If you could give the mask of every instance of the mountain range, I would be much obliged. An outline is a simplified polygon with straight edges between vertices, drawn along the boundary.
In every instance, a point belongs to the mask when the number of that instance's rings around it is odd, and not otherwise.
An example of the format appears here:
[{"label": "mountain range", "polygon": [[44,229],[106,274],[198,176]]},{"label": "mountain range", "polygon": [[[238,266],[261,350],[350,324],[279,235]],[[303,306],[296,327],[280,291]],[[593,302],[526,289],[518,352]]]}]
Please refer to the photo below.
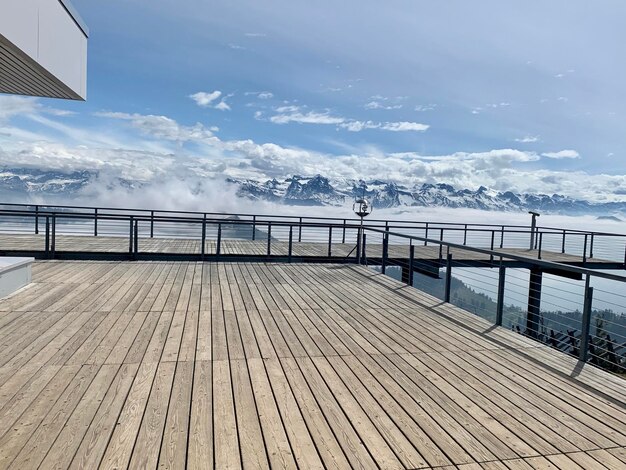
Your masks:
[{"label": "mountain range", "polygon": [[[250,200],[259,200],[289,205],[312,206],[340,206],[351,205],[355,198],[365,196],[377,209],[407,207],[434,207],[467,208],[494,211],[510,211],[533,210],[549,213],[575,215],[590,214],[605,218],[621,218],[626,215],[626,201],[597,203],[557,194],[522,194],[509,191],[502,192],[482,186],[477,189],[457,188],[445,183],[431,184],[417,181],[413,186],[400,185],[392,181],[333,179],[318,174],[313,176],[296,175],[282,179],[257,180],[228,178],[226,182],[235,188],[237,196]],[[26,168],[0,168],[0,200],[28,202],[30,196],[42,196],[52,199],[78,199],[88,186],[99,178],[98,171],[76,171],[67,173]],[[106,183],[125,187],[131,191],[153,183],[149,183],[128,179],[116,178]]]},{"label": "mountain range", "polygon": [[596,203],[556,194],[521,194],[510,191],[501,192],[482,186],[475,190],[469,189],[458,189],[446,183],[418,183],[410,187],[389,181],[375,180],[368,181],[340,180],[332,180],[323,176],[304,177],[296,175],[282,180],[273,179],[264,181],[228,179],[230,183],[237,186],[237,194],[241,197],[256,200],[263,200],[292,205],[337,206],[351,204],[357,197],[366,197],[377,209],[403,207],[435,207],[466,208],[495,211],[537,210],[542,212],[574,215],[591,214],[606,218],[617,218],[626,213],[626,201],[618,202]]}]

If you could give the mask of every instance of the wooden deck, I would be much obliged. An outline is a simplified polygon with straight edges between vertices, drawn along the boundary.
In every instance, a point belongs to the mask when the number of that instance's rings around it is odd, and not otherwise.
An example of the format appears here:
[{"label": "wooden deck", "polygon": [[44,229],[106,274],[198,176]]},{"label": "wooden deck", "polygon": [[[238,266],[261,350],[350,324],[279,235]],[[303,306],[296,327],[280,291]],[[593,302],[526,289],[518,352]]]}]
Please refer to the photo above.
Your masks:
[{"label": "wooden deck", "polygon": [[[129,253],[129,239],[124,237],[98,236],[57,235],[55,247],[57,253],[69,252],[88,253]],[[181,238],[139,238],[138,253],[149,254],[181,254],[197,255],[201,254],[201,240]],[[327,242],[293,242],[292,249],[292,256],[299,257],[334,258],[339,259],[355,255],[355,243],[332,243],[330,249]],[[44,235],[0,234],[0,252],[42,252],[45,248],[45,239]],[[219,252],[223,255],[244,255],[265,256],[267,252],[267,240],[258,240],[222,239]],[[467,262],[479,267],[490,262],[490,255],[459,249],[450,249],[454,259],[460,262]],[[578,265],[583,263],[583,257],[544,250],[541,254],[542,260]],[[439,246],[424,246],[420,243],[415,245],[415,258],[419,260],[439,260]],[[389,244],[388,258],[399,260],[409,260],[409,247],[407,243],[400,245]],[[521,248],[503,248],[494,251],[536,259],[540,256],[538,251]],[[608,269],[623,268],[623,262],[618,262],[596,258],[587,258],[587,263],[599,268],[604,266]],[[285,241],[271,240],[271,254],[277,256],[287,256],[289,252],[289,244]],[[382,244],[369,242],[366,250],[368,259],[382,258]],[[205,254],[210,255],[217,253],[217,244],[215,240],[210,240],[205,243]],[[447,252],[445,247],[441,255],[445,258]]]},{"label": "wooden deck", "polygon": [[244,263],[90,262],[39,262],[34,265],[34,283],[0,303],[0,468],[30,469],[161,468],[217,469],[260,468],[347,468],[574,469],[626,468],[626,382],[506,330],[495,328],[477,317],[361,266]]}]

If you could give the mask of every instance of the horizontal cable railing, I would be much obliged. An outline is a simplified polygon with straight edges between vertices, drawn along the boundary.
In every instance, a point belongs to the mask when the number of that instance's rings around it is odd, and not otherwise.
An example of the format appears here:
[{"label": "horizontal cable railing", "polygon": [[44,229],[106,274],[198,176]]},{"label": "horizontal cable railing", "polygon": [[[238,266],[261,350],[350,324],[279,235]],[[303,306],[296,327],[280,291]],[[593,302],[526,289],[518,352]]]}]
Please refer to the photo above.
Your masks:
[{"label": "horizontal cable railing", "polygon": [[194,260],[215,259],[258,259],[278,261],[339,262],[366,264],[450,303],[579,358],[619,373],[626,373],[626,276],[589,269],[590,262],[600,259],[616,261],[596,266],[623,270],[624,237],[598,233],[540,228],[533,232],[525,227],[393,222],[387,221],[378,225],[353,219],[236,217],[211,213],[143,212],[98,208],[93,210],[33,211],[24,207],[20,209],[0,209],[0,254],[21,253],[49,259],[59,258],[168,259],[177,257]]},{"label": "horizontal cable railing", "polygon": [[[361,263],[368,264],[382,255],[379,270],[403,282],[478,315],[497,325],[506,327],[566,353],[621,375],[626,375],[626,276],[495,250],[469,246],[444,240],[442,236],[435,239],[365,227]],[[392,253],[402,249],[408,253],[408,258],[395,259]],[[507,261],[523,262],[524,268],[512,267]],[[424,251],[428,245],[431,251],[424,258]]]}]

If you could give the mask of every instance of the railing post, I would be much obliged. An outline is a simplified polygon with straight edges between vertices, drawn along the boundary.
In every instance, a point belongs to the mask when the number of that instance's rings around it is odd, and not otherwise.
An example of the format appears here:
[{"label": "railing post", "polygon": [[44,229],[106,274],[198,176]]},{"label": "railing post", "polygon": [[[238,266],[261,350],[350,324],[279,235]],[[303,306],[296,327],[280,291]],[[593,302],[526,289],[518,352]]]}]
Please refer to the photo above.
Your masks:
[{"label": "railing post", "polygon": [[253,215],[252,230],[252,241],[255,241],[256,237],[256,215]]},{"label": "railing post", "polygon": [[538,328],[540,320],[540,308],[542,284],[542,272],[540,268],[531,268],[530,272],[529,287],[528,302],[526,328],[526,334],[531,337],[536,339],[538,336]]},{"label": "railing post", "polygon": [[502,225],[501,230],[500,248],[501,249],[503,249],[504,235],[505,227],[503,226]]},{"label": "railing post", "polygon": [[449,303],[450,301],[451,288],[452,258],[452,254],[448,252],[447,256],[446,271],[445,285],[444,302]]},{"label": "railing post", "polygon": [[[150,238],[154,238],[154,210],[151,210],[150,217]],[[206,213],[205,215],[205,220],[206,218]]]},{"label": "railing post", "polygon": [[585,283],[585,292],[581,331],[581,335],[579,353],[579,357],[580,361],[586,362],[588,357],[590,328],[593,297],[593,289],[590,285],[590,275],[587,273]]},{"label": "railing post", "polygon": [[137,260],[138,248],[139,248],[138,241],[138,220],[135,220],[134,226],[133,237],[134,241],[133,258]]},{"label": "railing post", "polygon": [[221,245],[222,231],[222,227],[221,223],[222,222],[218,223],[217,239],[216,250],[216,257],[219,257],[221,253]]},{"label": "railing post", "polygon": [[583,256],[583,264],[586,263],[587,257],[587,250],[588,238],[588,234],[585,234],[584,237]]},{"label": "railing post", "polygon": [[388,255],[389,230],[389,228],[387,227],[384,235],[383,236],[382,256],[381,269],[381,273],[384,274],[386,273],[386,267]]},{"label": "railing post", "polygon": [[299,244],[301,242],[302,234],[302,217],[300,217],[299,220],[299,229],[298,240]]},{"label": "railing post", "polygon": [[[439,263],[441,266],[443,255],[443,244],[441,243],[439,245]],[[440,242],[444,242],[443,241],[443,236],[444,230],[442,227],[440,230],[440,239],[439,237]]]},{"label": "railing post", "polygon": [[205,258],[206,248],[206,219],[203,219],[202,224],[201,246],[201,259],[203,262]]},{"label": "railing post", "polygon": [[360,265],[361,259],[361,233],[362,229],[360,226],[357,231],[357,236],[356,255],[356,263]]},{"label": "railing post", "polygon": [[50,255],[53,260],[55,258],[56,238],[56,214],[53,213],[52,216],[51,234],[50,247]]},{"label": "railing post", "polygon": [[410,245],[409,262],[408,285],[412,287],[413,287],[414,274],[413,269],[415,250],[415,248],[413,244]]},{"label": "railing post", "polygon": [[365,232],[363,232],[362,237],[362,253],[361,260],[362,264],[367,264],[366,251],[366,236]]},{"label": "railing post", "polygon": [[565,253],[566,243],[566,230],[563,230],[562,241],[562,249],[561,253],[563,254]]},{"label": "railing post", "polygon": [[39,232],[39,206],[37,205],[35,205],[35,234],[38,234]]},{"label": "railing post", "polygon": [[499,271],[499,275],[497,297],[497,305],[495,325],[502,326],[503,318],[504,301],[505,287],[506,271],[506,267],[501,264]]},{"label": "railing post", "polygon": [[591,233],[589,251],[589,258],[593,258],[593,254],[594,238],[594,233]]},{"label": "railing post", "polygon": [[292,252],[293,232],[293,225],[290,225],[289,230],[289,236],[288,251],[288,255],[289,261],[291,264],[292,258]]},{"label": "railing post", "polygon": [[493,252],[494,246],[495,236],[495,232],[493,229],[491,232],[491,237],[490,248]]},{"label": "railing post", "polygon": [[133,251],[133,237],[134,221],[134,217],[130,215],[129,224],[129,255],[132,255]]},{"label": "railing post", "polygon": [[468,225],[466,224],[464,224],[464,234],[463,245],[465,246],[467,243],[467,231]]},{"label": "railing post", "polygon": [[96,207],[94,210],[94,236],[97,237],[98,235],[98,210]]},{"label": "railing post", "polygon": [[46,258],[50,258],[50,223],[49,216],[46,215],[45,220],[45,250]]},{"label": "railing post", "polygon": [[328,256],[330,259],[332,252],[332,225],[330,225],[329,227],[329,231],[328,248]]},{"label": "railing post", "polygon": [[269,221],[268,224],[268,230],[267,249],[267,256],[269,257],[271,254],[271,227],[272,229],[271,221]]},{"label": "railing post", "polygon": [[[429,225],[428,221],[427,223],[426,221],[425,228],[425,234],[424,238],[427,239],[428,239]],[[424,246],[427,246],[428,241],[426,240],[424,240]]]},{"label": "railing post", "polygon": [[342,240],[342,244],[345,244],[346,232],[346,223],[347,223],[346,219],[343,219],[343,223]]},{"label": "railing post", "polygon": [[538,255],[538,259],[541,259],[542,255],[542,246],[543,232],[539,232],[539,240]]}]

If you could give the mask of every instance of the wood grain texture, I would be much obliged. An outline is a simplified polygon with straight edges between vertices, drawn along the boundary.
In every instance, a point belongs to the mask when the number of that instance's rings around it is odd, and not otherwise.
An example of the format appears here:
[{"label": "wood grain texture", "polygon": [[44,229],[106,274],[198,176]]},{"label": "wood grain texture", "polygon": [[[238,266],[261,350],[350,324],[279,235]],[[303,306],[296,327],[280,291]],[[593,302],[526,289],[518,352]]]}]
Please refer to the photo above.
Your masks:
[{"label": "wood grain texture", "polygon": [[[576,469],[624,468],[626,460],[626,383],[621,379],[504,329],[419,291],[362,267],[353,265],[161,262],[51,262],[34,263],[33,284],[0,302],[0,468],[105,469],[349,468]],[[192,240],[153,241],[145,249],[197,250]],[[230,240],[222,248],[243,254],[258,248],[253,244]],[[82,240],[92,249],[103,249],[102,240]],[[297,248],[314,254],[316,247],[303,245]]]}]

